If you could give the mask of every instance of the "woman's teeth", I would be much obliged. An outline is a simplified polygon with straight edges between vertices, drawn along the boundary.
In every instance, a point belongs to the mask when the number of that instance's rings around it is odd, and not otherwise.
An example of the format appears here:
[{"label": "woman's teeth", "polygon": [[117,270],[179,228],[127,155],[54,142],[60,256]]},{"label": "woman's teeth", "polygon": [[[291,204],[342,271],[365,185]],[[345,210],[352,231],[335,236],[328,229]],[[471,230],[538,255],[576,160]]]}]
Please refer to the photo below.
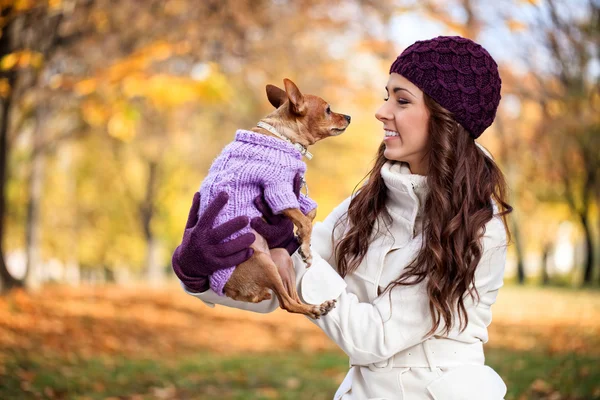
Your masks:
[{"label": "woman's teeth", "polygon": [[400,135],[397,132],[388,130],[384,130],[385,136],[385,137],[398,136]]}]

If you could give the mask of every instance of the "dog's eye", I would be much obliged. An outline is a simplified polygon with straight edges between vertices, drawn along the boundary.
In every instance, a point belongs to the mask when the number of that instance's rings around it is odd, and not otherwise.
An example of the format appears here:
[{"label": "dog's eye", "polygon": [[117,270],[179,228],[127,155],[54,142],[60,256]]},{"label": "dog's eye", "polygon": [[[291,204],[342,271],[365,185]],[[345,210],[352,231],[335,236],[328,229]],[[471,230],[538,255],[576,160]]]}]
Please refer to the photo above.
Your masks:
[{"label": "dog's eye", "polygon": [[331,114],[331,111],[330,106],[327,106],[326,111],[327,114]]}]

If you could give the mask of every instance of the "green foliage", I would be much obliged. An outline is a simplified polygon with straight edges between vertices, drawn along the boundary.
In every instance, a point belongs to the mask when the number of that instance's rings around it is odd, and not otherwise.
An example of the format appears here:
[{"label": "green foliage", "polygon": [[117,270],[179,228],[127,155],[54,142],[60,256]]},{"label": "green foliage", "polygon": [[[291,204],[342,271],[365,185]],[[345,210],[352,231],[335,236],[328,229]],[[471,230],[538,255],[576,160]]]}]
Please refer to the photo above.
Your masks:
[{"label": "green foliage", "polygon": [[[240,356],[226,356],[205,352],[172,359],[136,359],[124,357],[81,359],[66,359],[58,355],[45,359],[23,358],[18,354],[10,354],[5,369],[16,372],[3,377],[0,398],[36,398],[35,392],[47,398],[71,398],[104,399],[108,397],[137,396],[146,399],[175,398],[202,399],[331,399],[348,369],[347,357],[342,352],[311,353],[263,353]],[[507,399],[600,399],[600,372],[597,368],[600,358],[594,356],[554,355],[538,352],[521,352],[501,350],[486,350],[487,363],[502,376],[508,387]]]}]

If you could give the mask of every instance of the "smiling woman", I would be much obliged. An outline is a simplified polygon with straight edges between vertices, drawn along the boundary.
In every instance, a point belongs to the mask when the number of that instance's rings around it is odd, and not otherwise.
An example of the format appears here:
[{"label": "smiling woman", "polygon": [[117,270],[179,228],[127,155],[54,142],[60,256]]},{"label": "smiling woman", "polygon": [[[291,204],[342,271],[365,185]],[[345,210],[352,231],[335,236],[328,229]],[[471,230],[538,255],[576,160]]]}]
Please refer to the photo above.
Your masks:
[{"label": "smiling woman", "polygon": [[[308,269],[297,251],[277,261],[296,272],[297,294],[304,303],[316,304],[335,298],[336,307],[312,322],[324,331],[350,358],[350,369],[334,399],[353,400],[361,399],[500,400],[506,393],[506,386],[498,374],[484,363],[483,344],[487,342],[491,311],[503,282],[506,248],[509,238],[505,216],[513,209],[506,201],[506,186],[503,175],[494,161],[475,141],[493,121],[500,99],[501,82],[496,62],[480,45],[463,37],[438,37],[411,45],[392,63],[386,89],[389,94],[375,116],[383,125],[383,139],[366,183],[344,201],[321,223],[315,223],[311,236],[313,263]],[[267,222],[254,218],[252,227],[274,248],[294,237],[293,229],[285,227],[285,220],[264,212]],[[211,305],[215,303],[261,312],[270,312],[279,305],[275,298],[255,304],[235,303],[208,291],[198,292],[183,287],[188,293]],[[195,265],[181,265],[182,269],[194,270]]]},{"label": "smiling woman", "polygon": [[427,161],[429,133],[428,125],[429,119],[429,112],[425,104],[423,92],[407,79],[396,73],[391,73],[386,88],[388,95],[383,104],[375,115],[378,120],[383,122],[385,150],[384,155],[386,159],[408,163],[411,173],[419,175],[427,175]]}]

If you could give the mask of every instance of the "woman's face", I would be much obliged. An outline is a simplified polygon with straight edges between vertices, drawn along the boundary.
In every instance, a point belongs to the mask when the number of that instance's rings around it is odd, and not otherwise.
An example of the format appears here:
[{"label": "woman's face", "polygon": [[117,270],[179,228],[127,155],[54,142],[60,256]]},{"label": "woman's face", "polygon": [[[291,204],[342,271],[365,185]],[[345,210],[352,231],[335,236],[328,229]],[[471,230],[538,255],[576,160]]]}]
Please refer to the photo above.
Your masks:
[{"label": "woman's face", "polygon": [[387,95],[384,103],[375,114],[376,118],[383,123],[383,140],[386,146],[384,156],[389,160],[403,161],[408,163],[413,174],[427,175],[427,156],[429,133],[428,126],[429,112],[424,103],[423,92],[406,78],[396,73],[391,73],[386,87]]}]

